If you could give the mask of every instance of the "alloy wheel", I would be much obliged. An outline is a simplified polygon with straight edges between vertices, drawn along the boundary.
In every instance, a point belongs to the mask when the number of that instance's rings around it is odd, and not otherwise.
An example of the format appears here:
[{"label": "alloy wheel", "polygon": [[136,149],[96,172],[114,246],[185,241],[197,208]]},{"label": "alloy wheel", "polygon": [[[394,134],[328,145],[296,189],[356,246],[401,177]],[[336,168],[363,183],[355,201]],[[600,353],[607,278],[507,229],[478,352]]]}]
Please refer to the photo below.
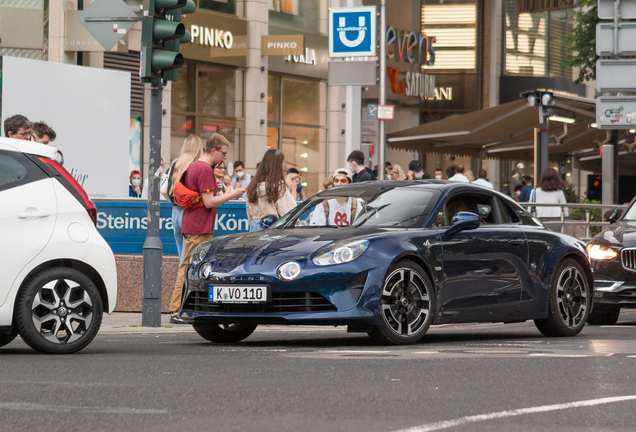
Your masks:
[{"label": "alloy wheel", "polygon": [[392,332],[401,337],[409,337],[427,328],[427,320],[429,316],[431,304],[430,297],[427,286],[422,277],[418,272],[410,268],[398,268],[386,280],[382,293],[381,310],[382,318]]},{"label": "alloy wheel", "polygon": [[31,318],[36,331],[46,340],[55,344],[67,344],[76,341],[82,337],[90,327],[94,314],[93,303],[86,289],[76,282],[69,279],[55,279],[43,285],[36,294],[31,305]]},{"label": "alloy wheel", "polygon": [[576,267],[566,267],[559,276],[556,295],[558,314],[561,319],[568,327],[573,328],[577,326],[585,319],[586,315],[589,293],[585,278]]}]

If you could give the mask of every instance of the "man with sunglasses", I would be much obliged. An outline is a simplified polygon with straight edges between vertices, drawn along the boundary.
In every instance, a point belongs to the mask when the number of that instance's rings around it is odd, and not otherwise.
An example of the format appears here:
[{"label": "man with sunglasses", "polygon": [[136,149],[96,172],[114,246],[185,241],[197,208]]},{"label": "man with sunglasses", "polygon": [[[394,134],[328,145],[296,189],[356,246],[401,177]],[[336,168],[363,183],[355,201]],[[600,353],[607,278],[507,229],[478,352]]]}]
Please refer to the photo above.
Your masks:
[{"label": "man with sunglasses", "polygon": [[226,138],[218,134],[214,134],[207,140],[203,155],[200,159],[190,165],[185,174],[184,184],[188,189],[200,193],[204,206],[189,210],[184,210],[181,229],[185,242],[185,257],[180,266],[177,274],[177,278],[170,305],[171,317],[170,322],[176,324],[185,323],[178,315],[178,311],[181,301],[181,295],[184,278],[184,273],[190,257],[198,245],[212,238],[216,213],[216,207],[232,199],[237,199],[243,195],[245,189],[239,188],[227,194],[216,196],[217,184],[212,167],[224,161],[227,157],[227,151],[230,144]]}]

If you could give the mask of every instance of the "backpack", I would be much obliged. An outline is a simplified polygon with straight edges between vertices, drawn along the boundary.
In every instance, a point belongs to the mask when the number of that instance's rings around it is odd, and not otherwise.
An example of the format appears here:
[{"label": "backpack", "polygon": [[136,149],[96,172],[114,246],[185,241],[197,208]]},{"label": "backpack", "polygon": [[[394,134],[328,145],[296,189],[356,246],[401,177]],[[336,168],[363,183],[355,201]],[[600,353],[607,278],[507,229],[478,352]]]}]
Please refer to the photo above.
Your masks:
[{"label": "backpack", "polygon": [[174,190],[174,203],[179,206],[184,210],[193,210],[200,207],[204,205],[202,197],[200,193],[193,191],[185,186],[184,182],[187,171],[186,169],[182,175]]},{"label": "backpack", "polygon": [[[351,210],[351,217],[350,226],[355,220],[355,219],[357,211],[358,201],[357,199],[352,197]],[[329,206],[328,201],[323,201],[323,208],[324,208],[326,224],[328,225],[329,221],[330,210]]]}]

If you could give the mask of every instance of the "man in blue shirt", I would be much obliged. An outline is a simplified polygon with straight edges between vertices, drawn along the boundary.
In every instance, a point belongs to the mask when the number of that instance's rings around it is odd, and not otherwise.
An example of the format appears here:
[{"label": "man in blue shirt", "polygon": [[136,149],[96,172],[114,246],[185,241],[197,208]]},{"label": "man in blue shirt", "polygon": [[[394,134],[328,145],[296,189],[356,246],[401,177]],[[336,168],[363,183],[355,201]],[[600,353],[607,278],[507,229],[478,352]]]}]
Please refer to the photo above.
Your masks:
[{"label": "man in blue shirt", "polygon": [[532,192],[534,188],[532,184],[534,179],[530,176],[524,176],[523,179],[525,182],[525,184],[520,191],[519,196],[519,202],[529,202],[531,195]]}]

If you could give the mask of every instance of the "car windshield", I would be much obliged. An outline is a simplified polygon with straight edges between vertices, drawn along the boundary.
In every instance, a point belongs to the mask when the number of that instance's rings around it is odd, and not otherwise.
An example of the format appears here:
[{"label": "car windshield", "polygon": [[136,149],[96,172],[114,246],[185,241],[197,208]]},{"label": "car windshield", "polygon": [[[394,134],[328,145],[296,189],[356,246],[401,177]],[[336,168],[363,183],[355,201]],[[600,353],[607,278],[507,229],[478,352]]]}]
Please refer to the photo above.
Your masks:
[{"label": "car windshield", "polygon": [[396,227],[405,228],[422,227],[435,204],[439,195],[438,190],[416,187],[365,186],[355,187],[333,188],[316,195],[306,201],[272,225],[271,229],[331,227],[335,228],[352,227]]},{"label": "car windshield", "polygon": [[[636,221],[636,202],[634,202],[625,210],[624,215],[621,219],[621,220],[630,221]],[[611,210],[610,212],[607,213],[611,213]]]}]

